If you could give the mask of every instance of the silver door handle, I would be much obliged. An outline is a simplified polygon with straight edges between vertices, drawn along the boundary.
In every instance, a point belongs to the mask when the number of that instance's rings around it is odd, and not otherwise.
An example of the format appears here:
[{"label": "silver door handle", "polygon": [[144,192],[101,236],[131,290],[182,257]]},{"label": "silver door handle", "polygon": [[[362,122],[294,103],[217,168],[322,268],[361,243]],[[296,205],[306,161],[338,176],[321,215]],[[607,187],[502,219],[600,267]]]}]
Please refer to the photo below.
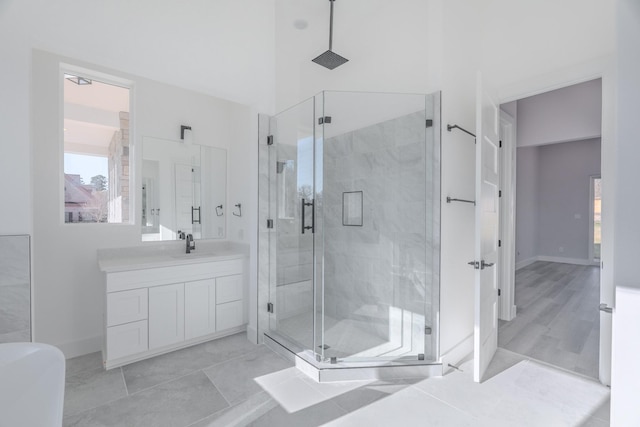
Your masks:
[{"label": "silver door handle", "polygon": [[607,313],[611,314],[613,310],[613,308],[612,307],[608,307],[606,303],[600,303],[599,308],[599,310],[604,312]]},{"label": "silver door handle", "polygon": [[494,263],[487,263],[483,260],[481,260],[481,269],[483,269],[487,267],[491,267],[492,266],[496,264]]}]

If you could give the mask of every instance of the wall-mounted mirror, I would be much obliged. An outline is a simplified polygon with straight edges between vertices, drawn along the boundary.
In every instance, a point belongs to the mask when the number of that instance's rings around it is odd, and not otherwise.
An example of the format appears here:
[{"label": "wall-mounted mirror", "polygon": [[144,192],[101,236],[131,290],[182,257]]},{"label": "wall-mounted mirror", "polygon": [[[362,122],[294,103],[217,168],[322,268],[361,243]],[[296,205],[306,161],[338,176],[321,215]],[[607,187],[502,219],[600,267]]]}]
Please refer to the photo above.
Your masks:
[{"label": "wall-mounted mirror", "polygon": [[142,211],[141,228],[143,241],[174,240],[180,239],[182,234],[191,234],[197,239],[207,239],[224,238],[226,234],[225,217],[227,212],[226,199],[226,150],[218,148],[143,136],[142,158],[141,207]]},{"label": "wall-mounted mirror", "polygon": [[15,236],[0,236],[0,343],[13,342],[31,342],[31,301],[30,278],[30,239],[28,235],[19,235]]}]

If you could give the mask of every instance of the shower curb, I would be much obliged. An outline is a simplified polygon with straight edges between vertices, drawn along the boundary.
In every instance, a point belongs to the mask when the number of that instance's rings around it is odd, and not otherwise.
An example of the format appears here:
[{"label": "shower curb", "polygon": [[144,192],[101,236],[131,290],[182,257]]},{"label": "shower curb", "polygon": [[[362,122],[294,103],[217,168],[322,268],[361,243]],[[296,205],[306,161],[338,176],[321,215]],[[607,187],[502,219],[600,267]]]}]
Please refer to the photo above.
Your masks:
[{"label": "shower curb", "polygon": [[443,367],[441,363],[426,363],[418,361],[412,362],[382,362],[378,364],[372,363],[342,363],[334,364],[320,363],[310,360],[309,356],[303,353],[295,353],[265,333],[264,338],[264,344],[276,353],[293,362],[298,369],[313,380],[320,383],[329,382],[373,380],[412,379],[420,379],[443,376]]}]

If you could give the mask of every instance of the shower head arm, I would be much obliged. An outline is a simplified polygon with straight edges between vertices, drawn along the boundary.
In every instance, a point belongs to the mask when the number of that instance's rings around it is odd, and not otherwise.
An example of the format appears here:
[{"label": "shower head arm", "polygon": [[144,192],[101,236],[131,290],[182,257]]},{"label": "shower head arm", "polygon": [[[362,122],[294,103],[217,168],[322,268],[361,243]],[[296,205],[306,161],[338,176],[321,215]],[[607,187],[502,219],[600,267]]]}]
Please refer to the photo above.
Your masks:
[{"label": "shower head arm", "polygon": [[334,4],[335,0],[329,0],[330,2],[330,18],[329,45],[329,49],[331,52],[332,48],[332,44],[333,24],[333,16]]}]

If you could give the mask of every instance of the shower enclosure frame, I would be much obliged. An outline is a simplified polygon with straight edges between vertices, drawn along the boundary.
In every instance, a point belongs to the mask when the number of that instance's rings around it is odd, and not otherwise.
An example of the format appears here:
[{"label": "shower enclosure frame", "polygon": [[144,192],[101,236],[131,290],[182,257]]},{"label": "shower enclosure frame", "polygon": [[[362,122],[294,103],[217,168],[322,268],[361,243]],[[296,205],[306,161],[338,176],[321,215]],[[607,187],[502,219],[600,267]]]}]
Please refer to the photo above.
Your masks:
[{"label": "shower enclosure frame", "polygon": [[[259,115],[259,177],[258,338],[301,358],[317,369],[330,369],[374,366],[438,366],[439,354],[440,179],[440,92],[428,95],[325,91],[290,108],[273,117]],[[325,230],[325,209],[323,197],[332,193],[323,194],[324,179],[327,172],[325,144],[341,135],[331,135],[325,126],[333,121],[332,127],[336,122],[336,99],[355,100],[356,104],[365,105],[367,100],[380,101],[381,110],[394,109],[386,104],[415,104],[417,97],[423,97],[423,111],[411,112],[412,123],[421,122],[424,130],[425,198],[429,200],[424,213],[425,236],[429,237],[431,245],[424,244],[424,307],[422,324],[418,310],[398,310],[402,333],[401,341],[418,343],[402,354],[396,348],[385,355],[383,350],[377,350],[380,354],[367,354],[368,349],[352,354],[335,349],[328,345],[324,332],[331,331],[326,323],[333,318],[327,315],[328,289],[325,285],[325,268],[329,265]],[[311,240],[312,262],[304,267],[311,276],[313,300],[310,312],[301,312],[303,321],[312,323],[311,339],[295,340],[295,334],[280,333],[278,323],[278,288],[282,275],[276,262],[278,257],[280,224],[278,209],[288,209],[290,217],[284,216],[287,221],[301,228],[296,244],[306,239]],[[312,201],[303,197],[295,203],[277,199],[278,189],[289,185],[274,173],[282,174],[284,170],[302,180],[301,166],[309,155],[313,186]],[[289,138],[296,153],[291,161],[280,159],[288,157],[277,154],[277,150],[292,147],[278,146],[289,114],[297,135]],[[383,115],[383,121],[396,127],[399,133],[415,131],[416,127],[403,126],[401,116],[395,124]],[[364,215],[363,200],[362,191],[353,206],[354,212]],[[424,338],[421,352],[416,331],[419,327]],[[345,206],[343,202],[340,221],[344,227]],[[421,283],[414,272],[410,272],[413,282]],[[386,319],[391,329],[393,314],[388,314]],[[392,268],[402,271],[402,265],[398,261]],[[340,319],[357,325],[358,319]],[[304,112],[304,120],[295,119],[300,112]],[[309,214],[297,222],[300,212]],[[407,282],[401,271],[394,274]],[[419,320],[404,320],[409,314]],[[411,289],[421,291],[420,286],[414,284]],[[347,193],[355,193],[359,191],[344,191],[341,198]],[[313,209],[310,214],[304,209]],[[309,194],[304,190],[297,193]],[[405,305],[411,301],[405,298]],[[404,154],[399,147],[397,152]]]}]

